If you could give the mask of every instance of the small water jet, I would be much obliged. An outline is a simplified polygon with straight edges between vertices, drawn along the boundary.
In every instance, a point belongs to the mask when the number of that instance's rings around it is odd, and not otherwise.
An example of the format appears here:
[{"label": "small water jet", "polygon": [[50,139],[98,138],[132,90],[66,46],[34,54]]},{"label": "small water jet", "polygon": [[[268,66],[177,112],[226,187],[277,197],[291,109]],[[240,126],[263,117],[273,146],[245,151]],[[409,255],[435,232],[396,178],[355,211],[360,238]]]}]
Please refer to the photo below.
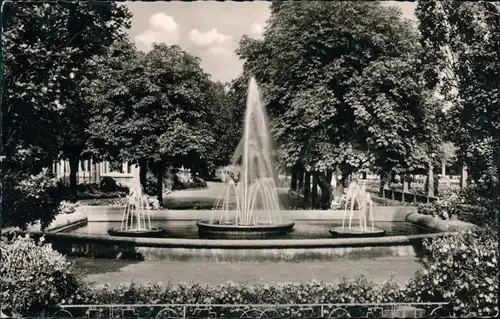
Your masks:
[{"label": "small water jet", "polygon": [[162,228],[152,226],[150,215],[150,204],[147,195],[143,193],[141,186],[136,186],[134,190],[133,188],[127,196],[127,202],[122,216],[120,228],[112,228],[108,230],[108,234],[112,236],[133,237],[161,237],[163,230]]},{"label": "small water jet", "polygon": [[245,114],[243,136],[236,150],[232,160],[234,166],[241,162],[241,169],[237,183],[231,178],[226,182],[225,187],[215,205],[213,214],[209,220],[197,221],[200,237],[215,237],[257,238],[277,234],[292,232],[294,222],[284,222],[280,214],[280,207],[275,183],[276,175],[272,155],[271,140],[266,113],[260,97],[258,86],[253,76],[249,82]]},{"label": "small water jet", "polygon": [[[346,200],[342,222],[342,226],[335,228],[329,230],[330,234],[335,238],[373,237],[379,237],[384,236],[386,231],[374,227],[373,212],[373,202],[364,185],[360,186],[357,182],[353,181],[346,190]],[[358,212],[358,223],[357,227],[353,227],[353,220],[355,211]],[[349,223],[347,228],[345,224],[348,211]],[[371,226],[368,226],[368,221],[371,221]],[[355,202],[357,205],[357,210],[355,210]],[[348,210],[349,203],[351,208]]]}]

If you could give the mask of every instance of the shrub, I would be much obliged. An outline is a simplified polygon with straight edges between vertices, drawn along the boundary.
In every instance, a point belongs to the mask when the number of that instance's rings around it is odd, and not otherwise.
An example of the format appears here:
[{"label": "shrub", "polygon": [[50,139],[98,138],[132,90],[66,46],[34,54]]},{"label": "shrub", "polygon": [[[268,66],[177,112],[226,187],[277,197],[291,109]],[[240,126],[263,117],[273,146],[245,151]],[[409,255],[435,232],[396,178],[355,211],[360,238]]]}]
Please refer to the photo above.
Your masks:
[{"label": "shrub", "polygon": [[442,219],[456,218],[462,221],[468,222],[484,228],[495,230],[497,226],[496,219],[496,215],[498,211],[498,207],[492,195],[495,194],[495,190],[490,190],[485,192],[475,185],[471,185],[465,189],[458,192],[448,192],[447,195],[431,203],[418,203],[418,212],[424,215],[428,215]]},{"label": "shrub", "polygon": [[193,177],[189,171],[184,170],[184,171],[180,170],[180,171],[173,175],[173,184],[172,189],[177,190],[189,189],[194,188],[203,188],[207,186],[206,182],[200,177],[199,176],[195,176]]},{"label": "shrub", "polygon": [[43,244],[43,237],[38,243],[27,236],[25,237],[15,237],[10,241],[3,237],[0,246],[1,255],[0,272],[0,304],[2,312],[9,314],[13,317],[17,315],[38,315],[42,310],[61,303],[67,303],[80,302],[85,294],[84,286],[78,276],[73,272],[70,263],[66,261],[65,257],[51,248],[49,244]]},{"label": "shrub", "polygon": [[456,193],[450,193],[447,197],[441,198],[437,200],[430,203],[418,203],[417,205],[418,213],[425,215],[428,215],[433,217],[437,217],[444,220],[456,217],[464,202],[463,198]]},{"label": "shrub", "polygon": [[494,237],[485,232],[471,232],[458,236],[450,236],[424,241],[424,248],[428,256],[424,261],[424,266],[409,283],[407,293],[420,302],[443,301],[451,301],[456,315],[461,316],[467,315],[484,316],[491,316],[497,312],[498,267],[498,244]]},{"label": "shrub", "polygon": [[98,206],[122,206],[126,205],[127,201],[128,200],[124,197],[122,198],[101,199],[96,199],[84,200],[78,201],[79,205]]},{"label": "shrub", "polygon": [[[254,304],[297,303],[342,303],[401,302],[403,297],[400,287],[394,282],[390,281],[381,285],[362,277],[351,280],[342,279],[338,285],[319,282],[314,280],[308,283],[289,283],[273,285],[249,285],[230,282],[217,286],[181,283],[174,285],[157,283],[140,285],[135,283],[123,284],[115,288],[111,288],[107,285],[94,288],[92,293],[86,297],[85,303],[108,304],[134,304],[147,303],[151,304],[166,303],[201,303],[224,304]],[[384,290],[384,294],[379,293]]]},{"label": "shrub", "polygon": [[47,169],[43,169],[39,174],[26,176],[21,173],[11,173],[3,176],[2,195],[2,217],[3,227],[7,227],[11,226],[26,229],[26,227],[40,221],[42,229],[46,228],[53,220],[58,211],[62,197],[58,190],[57,180],[50,174]]},{"label": "shrub", "polygon": [[58,213],[61,214],[71,214],[75,212],[78,205],[77,203],[73,203],[66,201],[61,201],[59,207]]},{"label": "shrub", "polygon": [[151,196],[155,196],[157,193],[158,187],[157,183],[158,183],[157,177],[151,172],[148,171],[146,174],[146,184],[144,188],[144,192],[149,195]]},{"label": "shrub", "polygon": [[499,192],[498,183],[486,183],[482,184],[471,185],[461,191],[459,195],[463,198],[464,205],[462,207],[457,213],[459,219],[461,220],[470,222],[482,227],[488,228],[496,232],[497,226],[496,216],[499,212],[499,207],[497,203],[498,193]]},{"label": "shrub", "polygon": [[123,192],[127,193],[129,192],[129,188],[125,186],[119,185],[116,181],[116,180],[108,176],[106,176],[101,179],[99,186],[100,184],[100,190],[103,192]]}]

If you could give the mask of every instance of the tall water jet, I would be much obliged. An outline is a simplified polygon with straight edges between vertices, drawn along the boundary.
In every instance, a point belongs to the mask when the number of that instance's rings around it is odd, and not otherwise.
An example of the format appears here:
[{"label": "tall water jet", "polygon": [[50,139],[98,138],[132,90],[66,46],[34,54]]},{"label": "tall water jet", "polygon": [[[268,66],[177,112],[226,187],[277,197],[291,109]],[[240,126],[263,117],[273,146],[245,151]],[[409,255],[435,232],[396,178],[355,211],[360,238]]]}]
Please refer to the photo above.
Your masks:
[{"label": "tall water jet", "polygon": [[241,169],[237,183],[231,178],[226,183],[224,189],[215,205],[213,214],[210,220],[198,221],[200,236],[231,237],[244,238],[263,237],[274,234],[282,234],[292,231],[294,222],[284,222],[280,214],[280,207],[275,183],[276,177],[274,162],[272,157],[271,136],[269,129],[267,117],[256,80],[253,76],[249,82],[246,104],[243,135],[235,152],[232,161],[234,166],[240,164]]},{"label": "tall water jet", "polygon": [[[364,183],[361,187],[357,182],[353,181],[346,190],[346,199],[341,227],[334,228],[329,230],[332,236],[338,238],[365,237],[379,237],[384,235],[386,231],[374,227],[373,212],[373,203],[370,196],[366,190]],[[354,218],[357,211],[357,220]],[[353,222],[353,218],[355,223],[357,222],[357,227]],[[347,217],[349,221],[347,224]]]}]

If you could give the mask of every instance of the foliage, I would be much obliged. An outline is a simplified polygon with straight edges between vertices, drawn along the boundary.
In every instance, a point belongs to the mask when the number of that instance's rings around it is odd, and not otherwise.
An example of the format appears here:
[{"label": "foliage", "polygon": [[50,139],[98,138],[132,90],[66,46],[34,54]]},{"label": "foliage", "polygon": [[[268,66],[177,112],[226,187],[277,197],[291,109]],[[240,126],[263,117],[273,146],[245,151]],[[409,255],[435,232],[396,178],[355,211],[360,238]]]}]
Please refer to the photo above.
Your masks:
[{"label": "foliage", "polygon": [[460,210],[465,202],[463,198],[456,193],[452,193],[447,196],[440,198],[437,200],[430,203],[420,203],[417,205],[418,213],[425,215],[429,215],[433,217],[437,217],[441,219],[446,220],[452,218],[456,218]]},{"label": "foliage", "polygon": [[[98,199],[124,197],[129,193],[129,187],[120,185],[112,178],[107,176],[102,178],[101,182],[99,184],[93,183],[78,184],[76,187],[76,200],[93,199]],[[70,190],[67,186],[60,184],[58,187],[58,194],[64,198],[64,199],[68,200],[73,198],[71,194]]]},{"label": "foliage", "polygon": [[[478,183],[485,179],[491,180],[498,185],[499,143],[500,115],[498,105],[500,86],[497,67],[499,63],[497,51],[500,38],[500,4],[486,1],[468,2],[444,1],[423,1],[418,3],[416,14],[420,22],[424,50],[427,54],[427,69],[426,85],[440,93],[450,107],[442,118],[442,123],[447,133],[448,138],[458,148],[456,152],[458,160],[468,165],[470,179]],[[444,70],[440,74],[437,70]]]},{"label": "foliage", "polygon": [[419,203],[417,207],[420,214],[433,216],[442,219],[456,219],[474,224],[482,228],[495,232],[497,228],[496,217],[499,208],[496,205],[496,199],[491,197],[491,193],[495,193],[496,190],[484,192],[476,185],[470,185],[466,188],[455,192],[451,192],[435,201],[430,203]]},{"label": "foliage", "polygon": [[84,200],[78,201],[79,205],[90,206],[125,206],[128,200],[124,197],[121,198],[103,199],[96,199]]},{"label": "foliage", "polygon": [[212,171],[217,167],[229,164],[242,134],[242,127],[244,115],[244,111],[246,102],[246,96],[242,99],[236,95],[247,91],[242,87],[235,90],[235,86],[243,85],[246,87],[247,83],[242,81],[241,77],[232,81],[230,85],[217,82],[212,84],[207,92],[210,106],[211,104],[210,112],[214,121],[212,129],[212,133],[214,138],[214,143],[208,159],[210,163],[209,167]]},{"label": "foliage", "polygon": [[27,315],[38,316],[41,310],[63,303],[69,304],[82,302],[85,295],[82,282],[74,272],[70,263],[66,261],[65,257],[51,248],[50,244],[44,244],[42,237],[39,242],[27,237],[16,237],[10,241],[3,237],[0,243],[0,274],[0,304],[2,312],[13,315]]},{"label": "foliage", "polygon": [[273,116],[273,132],[280,145],[281,163],[290,166],[300,163],[313,170],[325,171],[340,167],[344,179],[352,172],[371,163],[381,171],[400,170],[411,170],[418,167],[424,157],[419,144],[427,141],[433,132],[434,106],[421,96],[419,80],[415,67],[415,56],[419,51],[416,32],[408,22],[402,20],[401,15],[395,8],[383,6],[379,3],[333,2],[310,1],[273,3],[271,13],[263,40],[256,40],[245,37],[241,40],[238,53],[245,61],[244,67],[247,73],[253,73],[262,85],[267,105]]},{"label": "foliage", "polygon": [[134,163],[145,160],[149,163],[167,163],[171,165],[182,164],[186,166],[197,163],[198,160],[205,158],[209,147],[213,142],[209,128],[210,116],[206,100],[205,91],[210,85],[208,75],[203,72],[199,65],[199,59],[187,53],[177,46],[169,46],[162,44],[155,45],[152,51],[146,54],[137,51],[132,44],[125,40],[114,48],[104,66],[101,75],[95,80],[93,88],[99,92],[92,96],[92,102],[97,106],[89,131],[92,135],[93,145],[111,158]]},{"label": "foliage", "polygon": [[153,196],[158,193],[158,180],[157,178],[152,172],[148,171],[146,175],[146,185],[143,186],[144,192],[149,195]]},{"label": "foliage", "polygon": [[4,176],[2,183],[2,227],[7,227],[12,226],[24,229],[28,226],[40,221],[42,229],[46,228],[53,220],[55,216],[58,212],[60,203],[62,199],[61,195],[58,191],[57,183],[55,178],[49,174],[47,169],[43,169],[38,175],[30,175],[12,171],[8,175]]},{"label": "foliage", "polygon": [[496,235],[496,230],[498,229],[497,218],[500,208],[498,205],[497,200],[492,194],[499,194],[498,184],[487,187],[482,187],[476,184],[474,185],[470,185],[459,194],[464,198],[464,201],[467,209],[463,209],[458,212],[458,218],[461,220],[470,222],[482,227],[492,230]]},{"label": "foliage", "polygon": [[119,185],[116,181],[116,180],[108,176],[104,176],[106,177],[101,178],[99,185],[100,190],[104,192],[113,192],[120,191],[128,193],[129,192],[129,188],[125,186]]},{"label": "foliage", "polygon": [[424,241],[424,247],[429,257],[424,263],[424,269],[419,271],[409,284],[407,290],[410,297],[415,297],[417,301],[452,301],[455,313],[458,317],[466,315],[481,316],[491,316],[497,313],[498,265],[498,245],[496,240],[491,236],[484,233],[468,233],[460,236],[450,236]]},{"label": "foliage", "polygon": [[190,171],[184,170],[180,170],[174,174],[173,179],[173,183],[172,190],[178,190],[196,188],[203,188],[207,187],[207,183],[200,177],[195,175],[194,177]]},{"label": "foliage", "polygon": [[[115,39],[123,36],[123,27],[128,26],[129,14],[125,6],[112,3],[101,3],[82,1],[67,1],[54,3],[7,2],[2,6],[4,15],[3,24],[4,67],[2,86],[2,147],[1,152],[5,157],[3,163],[4,172],[8,174],[11,169],[20,169],[15,157],[18,151],[27,151],[32,153],[41,166],[46,166],[58,157],[70,157],[74,164],[80,156],[86,139],[84,130],[87,124],[88,104],[82,103],[80,86],[84,86],[86,81],[93,76],[95,70],[92,66],[93,57],[102,54]],[[37,168],[28,168],[33,173],[38,173]],[[72,177],[77,175],[73,164]],[[71,183],[75,184],[76,179],[71,177]]]},{"label": "foliage", "polygon": [[75,212],[78,205],[77,203],[74,203],[62,200],[59,206],[58,214],[71,214]]},{"label": "foliage", "polygon": [[[91,303],[116,304],[121,303],[130,304],[147,303],[151,304],[160,303],[203,303],[226,304],[264,304],[287,303],[315,303],[394,302],[401,301],[403,297],[397,284],[391,281],[380,285],[368,280],[362,276],[353,280],[342,279],[339,284],[329,284],[316,281],[305,283],[289,283],[273,285],[248,285],[230,282],[220,285],[211,286],[207,285],[179,283],[175,285],[158,283],[141,285],[133,283],[121,285],[113,289],[108,286],[97,287],[92,294],[87,296],[86,302]],[[380,290],[387,293],[380,295]]]}]

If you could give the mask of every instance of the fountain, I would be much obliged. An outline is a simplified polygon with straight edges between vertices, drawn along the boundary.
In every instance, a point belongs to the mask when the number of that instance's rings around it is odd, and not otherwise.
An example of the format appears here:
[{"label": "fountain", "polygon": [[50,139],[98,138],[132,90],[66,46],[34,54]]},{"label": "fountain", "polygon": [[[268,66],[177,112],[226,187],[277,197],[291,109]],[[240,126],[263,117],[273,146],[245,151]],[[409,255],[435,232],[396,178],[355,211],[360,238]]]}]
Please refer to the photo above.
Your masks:
[{"label": "fountain", "polygon": [[[231,177],[225,184],[225,188],[216,202],[212,216],[209,220],[197,221],[200,237],[258,238],[287,233],[293,230],[294,222],[284,222],[280,214],[280,207],[275,182],[276,177],[274,165],[271,156],[271,140],[265,110],[260,98],[259,90],[256,81],[252,76],[249,82],[244,123],[244,129],[243,136],[236,150],[232,161],[234,166],[241,162],[240,177],[237,184]],[[230,205],[231,199],[235,201],[235,208]]]},{"label": "fountain", "polygon": [[[328,230],[334,238],[374,237],[379,237],[384,236],[386,231],[374,227],[373,214],[373,203],[370,196],[366,191],[365,185],[360,186],[357,182],[353,181],[346,191],[346,200],[342,222],[342,226]],[[358,223],[357,227],[353,227],[353,221],[355,209],[354,204],[357,203]],[[349,215],[349,223],[347,228],[345,224],[349,204],[350,204]],[[369,219],[371,223],[371,227],[367,225],[367,220]]]},{"label": "fountain", "polygon": [[134,189],[132,189],[127,197],[127,203],[124,210],[121,221],[121,228],[112,228],[108,230],[108,234],[112,236],[135,237],[161,237],[163,230],[162,228],[151,226],[150,207],[148,196],[144,194],[140,185],[136,185]]}]

